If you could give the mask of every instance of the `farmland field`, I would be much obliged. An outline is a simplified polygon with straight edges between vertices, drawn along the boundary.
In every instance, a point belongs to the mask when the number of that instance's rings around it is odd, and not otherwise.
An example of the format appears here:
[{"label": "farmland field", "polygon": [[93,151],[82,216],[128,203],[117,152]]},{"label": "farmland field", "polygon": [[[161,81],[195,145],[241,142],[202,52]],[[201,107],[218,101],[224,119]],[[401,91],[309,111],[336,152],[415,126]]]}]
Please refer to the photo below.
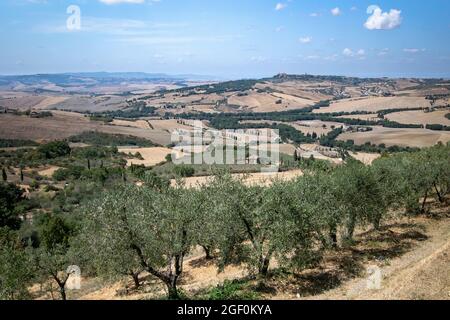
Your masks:
[{"label": "farmland field", "polygon": [[450,113],[450,109],[445,110],[440,110],[431,112],[415,111],[408,111],[393,113],[389,114],[385,116],[389,120],[407,124],[420,124],[424,125],[429,124],[439,124],[443,125],[450,126],[450,119],[446,118],[445,115]]},{"label": "farmland field", "polygon": [[106,133],[125,134],[147,139],[160,144],[165,145],[170,143],[170,133],[161,129],[153,130],[124,126],[110,125],[104,124],[98,121],[92,121],[80,114],[58,111],[53,111],[53,117],[36,119],[25,116],[19,116],[8,114],[0,114],[0,135],[2,138],[13,139],[46,140],[63,139],[87,131],[98,131]]},{"label": "farmland field", "polygon": [[380,144],[384,144],[387,146],[392,146],[396,145],[401,146],[418,147],[422,148],[423,147],[432,146],[439,142],[446,144],[450,139],[450,132],[440,131],[435,131],[424,129],[412,129],[373,127],[373,131],[367,132],[357,132],[343,133],[337,138],[342,141],[353,140],[356,144],[361,145],[367,142],[379,145]]},{"label": "farmland field", "polygon": [[323,108],[312,111],[315,113],[323,113],[346,112],[354,112],[359,111],[374,112],[382,110],[398,108],[419,108],[417,107],[425,108],[430,107],[430,102],[423,97],[366,97],[362,98],[346,99],[334,102],[327,108]]}]

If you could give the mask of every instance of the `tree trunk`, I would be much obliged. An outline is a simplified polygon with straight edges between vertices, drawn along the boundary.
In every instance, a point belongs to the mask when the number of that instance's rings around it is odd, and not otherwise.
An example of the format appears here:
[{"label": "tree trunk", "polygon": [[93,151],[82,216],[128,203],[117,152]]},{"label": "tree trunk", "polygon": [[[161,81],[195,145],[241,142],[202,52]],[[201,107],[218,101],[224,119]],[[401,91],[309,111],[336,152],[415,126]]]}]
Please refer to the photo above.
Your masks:
[{"label": "tree trunk", "polygon": [[206,260],[212,260],[213,258],[211,254],[210,249],[208,246],[201,245],[202,248],[204,249],[205,255]]},{"label": "tree trunk", "polygon": [[333,249],[337,249],[338,245],[337,240],[337,228],[335,224],[331,225],[330,224],[329,231],[329,237],[331,244],[331,245]]},{"label": "tree trunk", "polygon": [[268,256],[266,257],[261,257],[260,260],[259,270],[258,271],[260,276],[265,277],[267,276],[268,272],[269,265],[270,261],[270,257]]},{"label": "tree trunk", "polygon": [[353,239],[354,230],[356,225],[356,217],[353,215],[351,215],[347,225],[347,231],[345,237],[346,242],[351,242]]},{"label": "tree trunk", "polygon": [[134,284],[134,288],[137,289],[140,287],[139,274],[140,273],[133,273],[131,274]]},{"label": "tree trunk", "polygon": [[425,208],[426,202],[428,195],[428,189],[425,193],[424,198],[422,203],[421,212],[423,213],[425,212]]},{"label": "tree trunk", "polygon": [[378,213],[374,215],[373,222],[373,226],[375,230],[379,230],[381,225],[381,221],[382,215],[379,213]]},{"label": "tree trunk", "polygon": [[337,239],[337,232],[335,230],[331,230],[329,235],[330,237],[332,248],[336,249],[338,248]]},{"label": "tree trunk", "polygon": [[171,300],[178,300],[180,299],[177,287],[177,277],[174,277],[174,279],[167,281],[166,284],[168,291],[168,299]]},{"label": "tree trunk", "polygon": [[438,197],[439,202],[442,203],[444,202],[444,200],[438,189],[436,184],[434,184],[434,186],[436,193]]},{"label": "tree trunk", "polygon": [[65,285],[60,285],[60,289],[61,299],[64,301],[66,301],[66,296]]}]

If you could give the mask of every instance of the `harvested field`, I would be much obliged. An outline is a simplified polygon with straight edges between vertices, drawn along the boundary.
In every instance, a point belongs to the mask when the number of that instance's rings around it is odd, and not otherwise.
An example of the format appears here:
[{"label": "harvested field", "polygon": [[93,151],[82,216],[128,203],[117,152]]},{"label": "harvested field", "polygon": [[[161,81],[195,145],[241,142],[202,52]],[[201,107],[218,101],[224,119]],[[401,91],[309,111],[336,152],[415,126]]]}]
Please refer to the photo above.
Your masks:
[{"label": "harvested field", "polygon": [[[302,102],[295,101],[293,96],[289,100],[281,98],[272,94],[267,93],[263,93],[249,92],[248,95],[241,96],[235,95],[228,98],[228,104],[233,105],[237,105],[246,108],[250,111],[257,112],[267,112],[282,111],[296,109],[301,109],[309,106],[314,104],[314,101],[303,99],[297,98]],[[281,103],[277,104],[276,102],[281,100]],[[283,96],[288,97],[287,94]]]},{"label": "harvested field", "polygon": [[135,121],[123,120],[114,119],[111,124],[114,125],[128,127],[132,127],[146,129],[150,129],[150,127],[146,120],[139,120]]},{"label": "harvested field", "polygon": [[315,110],[312,113],[324,113],[347,112],[361,111],[376,112],[382,110],[397,108],[414,108],[421,107],[423,108],[430,107],[430,101],[425,99],[424,97],[366,97],[360,98],[345,99],[334,102],[328,107]]},{"label": "harvested field", "polygon": [[43,110],[51,107],[56,104],[61,103],[68,99],[68,97],[56,96],[50,96],[52,97],[47,97],[42,101],[33,107],[33,109],[38,109]]},{"label": "harvested field", "polygon": [[450,119],[445,118],[445,115],[450,113],[450,110],[441,110],[432,112],[414,111],[406,111],[395,113],[388,114],[385,116],[388,120],[395,121],[400,123],[409,124],[424,124],[422,125],[431,124],[439,124],[443,125],[450,126]]},{"label": "harvested field", "polygon": [[326,134],[333,130],[331,126],[338,127],[342,127],[344,124],[337,122],[331,122],[316,120],[309,120],[290,122],[286,122],[266,120],[244,120],[239,123],[246,124],[274,124],[272,123],[281,124],[287,124],[291,126],[301,132],[305,134],[311,134],[315,132],[317,135]]},{"label": "harvested field", "polygon": [[52,105],[52,109],[63,110],[67,110],[79,112],[101,112],[111,110],[117,110],[127,106],[126,102],[126,98],[122,96],[108,95],[104,95],[96,97],[93,97],[89,95],[73,95],[63,101],[57,103]]},{"label": "harvested field", "polygon": [[[303,172],[300,170],[291,170],[293,171],[277,172],[263,172],[244,174],[233,174],[232,176],[240,179],[244,179],[245,184],[249,185],[256,184],[267,185],[271,183],[271,180],[278,179],[287,181],[303,175]],[[209,183],[213,177],[211,176],[202,176],[200,177],[194,177],[184,178],[183,181],[185,184],[185,186],[191,188],[200,185]],[[172,180],[172,185],[176,185],[176,181]]]},{"label": "harvested field", "polygon": [[[193,128],[190,124],[189,120],[183,120],[185,121],[183,122],[187,124],[178,123],[176,119],[172,119],[168,120],[147,120],[148,123],[151,130],[162,130],[166,131],[167,130],[171,132],[176,129],[193,130]],[[206,127],[204,123],[204,127]]]},{"label": "harvested field", "polygon": [[350,152],[350,155],[357,160],[358,160],[365,164],[365,165],[369,165],[373,163],[372,162],[379,158],[382,155],[378,154],[368,153],[360,152],[354,153],[356,152]]},{"label": "harvested field", "polygon": [[440,131],[435,131],[424,129],[387,128],[383,127],[373,127],[373,131],[367,132],[350,132],[341,134],[337,139],[343,141],[354,140],[355,144],[361,145],[367,142],[374,144],[384,144],[387,146],[391,146],[395,145],[399,146],[420,147],[420,148],[434,145],[440,141],[444,143],[444,144],[450,141],[450,132]]},{"label": "harvested field", "polygon": [[153,147],[149,148],[118,148],[119,152],[135,155],[138,153],[141,155],[144,160],[134,159],[127,159],[127,166],[131,166],[132,164],[136,165],[153,166],[165,161],[166,155],[173,153],[172,149],[160,147]]},{"label": "harvested field", "polygon": [[31,109],[38,105],[44,103],[45,99],[47,98],[43,96],[31,95],[17,95],[19,96],[5,97],[0,98],[0,105],[9,109],[14,109],[23,111]]},{"label": "harvested field", "polygon": [[18,116],[10,114],[0,114],[0,138],[11,139],[18,139],[42,141],[46,141],[62,139],[88,131],[96,131],[113,134],[117,134],[130,135],[147,139],[159,144],[165,145],[170,143],[170,134],[163,130],[150,130],[146,129],[104,124],[98,121],[91,121],[81,114],[61,111],[53,111],[53,117],[47,118],[32,118],[25,116]]}]

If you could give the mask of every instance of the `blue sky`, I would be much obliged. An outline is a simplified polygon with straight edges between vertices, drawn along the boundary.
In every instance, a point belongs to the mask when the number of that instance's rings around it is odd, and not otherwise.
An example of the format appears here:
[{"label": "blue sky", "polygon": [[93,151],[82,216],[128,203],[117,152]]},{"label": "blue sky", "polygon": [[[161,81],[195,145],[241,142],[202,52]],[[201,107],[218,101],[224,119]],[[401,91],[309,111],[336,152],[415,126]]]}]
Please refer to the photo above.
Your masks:
[{"label": "blue sky", "polygon": [[[232,78],[269,76],[280,72],[366,76],[395,76],[450,77],[450,0],[398,0],[394,1],[378,0],[284,0],[280,1],[260,0],[71,0],[2,0],[0,4],[0,74],[16,74],[94,71],[136,71],[181,74],[191,73]],[[70,5],[77,5],[81,11],[81,29],[67,29],[67,19],[75,17],[66,11]]]}]

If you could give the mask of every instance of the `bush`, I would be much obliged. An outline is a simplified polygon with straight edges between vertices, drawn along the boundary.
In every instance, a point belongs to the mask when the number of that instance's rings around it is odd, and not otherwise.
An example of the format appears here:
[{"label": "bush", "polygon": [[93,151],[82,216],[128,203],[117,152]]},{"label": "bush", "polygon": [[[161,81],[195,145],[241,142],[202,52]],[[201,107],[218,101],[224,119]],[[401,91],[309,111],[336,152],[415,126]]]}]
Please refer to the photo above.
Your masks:
[{"label": "bush", "polygon": [[177,176],[182,177],[190,177],[194,175],[195,174],[195,170],[193,167],[185,165],[179,165],[174,167],[174,172]]},{"label": "bush", "polygon": [[216,287],[210,290],[207,294],[205,298],[208,300],[255,300],[259,299],[259,295],[257,292],[251,291],[245,288],[242,282],[236,281],[225,280],[223,284]]},{"label": "bush", "polygon": [[59,157],[66,156],[70,154],[71,150],[67,142],[63,141],[56,141],[46,144],[42,145],[38,147],[37,151],[41,157],[45,158],[46,159],[53,159]]}]

